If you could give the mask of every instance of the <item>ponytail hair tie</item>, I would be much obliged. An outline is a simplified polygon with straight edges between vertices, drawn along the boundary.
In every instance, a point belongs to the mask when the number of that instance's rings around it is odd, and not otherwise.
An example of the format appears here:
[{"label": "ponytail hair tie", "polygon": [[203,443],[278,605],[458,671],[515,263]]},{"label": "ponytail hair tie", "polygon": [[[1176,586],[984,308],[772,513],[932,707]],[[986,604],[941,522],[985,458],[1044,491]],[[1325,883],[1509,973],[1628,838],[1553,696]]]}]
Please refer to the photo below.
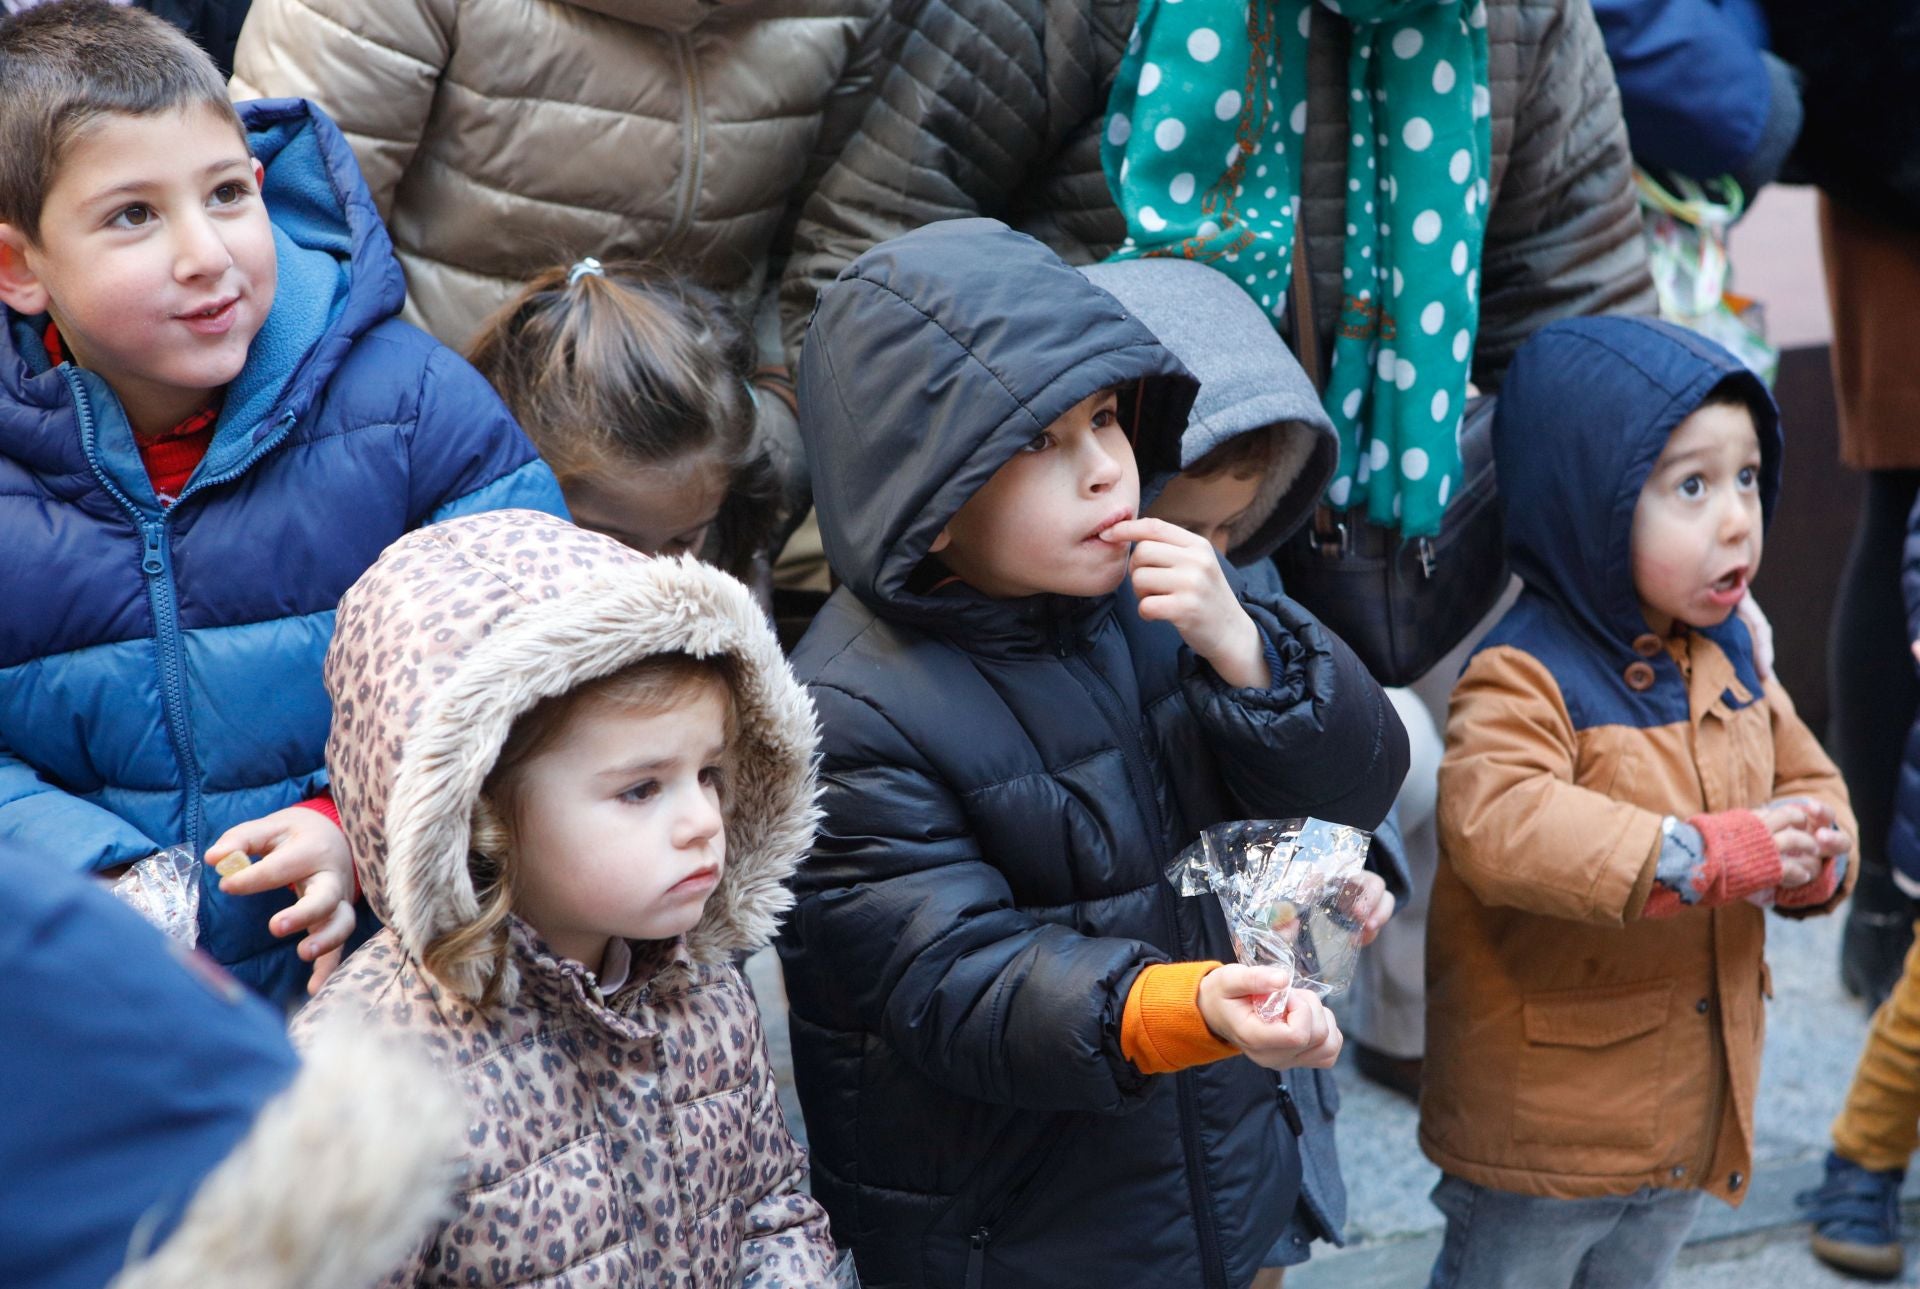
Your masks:
[{"label": "ponytail hair tie", "polygon": [[567,286],[570,287],[576,284],[581,277],[588,275],[605,277],[603,265],[595,257],[585,257],[571,266],[567,276]]}]

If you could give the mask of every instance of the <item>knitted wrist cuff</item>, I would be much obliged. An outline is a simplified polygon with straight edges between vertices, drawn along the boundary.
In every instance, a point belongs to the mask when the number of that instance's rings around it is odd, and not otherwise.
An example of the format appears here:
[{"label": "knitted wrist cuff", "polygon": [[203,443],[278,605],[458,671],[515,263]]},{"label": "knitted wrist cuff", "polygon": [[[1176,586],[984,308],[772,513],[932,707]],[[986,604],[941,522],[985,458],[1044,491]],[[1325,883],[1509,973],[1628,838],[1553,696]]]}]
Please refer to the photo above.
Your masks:
[{"label": "knitted wrist cuff", "polygon": [[1196,992],[1204,975],[1223,964],[1216,961],[1148,965],[1137,974],[1123,1011],[1121,1043],[1123,1054],[1144,1074],[1169,1073],[1236,1055],[1239,1049],[1213,1035],[1199,1009]]},{"label": "knitted wrist cuff", "polygon": [[1709,885],[1700,903],[1711,906],[1729,903],[1777,886],[1783,871],[1778,847],[1766,826],[1752,810],[1738,809],[1694,816],[1687,821],[1701,833],[1710,870]]},{"label": "knitted wrist cuff", "polygon": [[338,810],[330,795],[324,793],[296,803],[298,807],[312,810],[330,820],[337,828],[341,826]]},{"label": "knitted wrist cuff", "polygon": [[1834,859],[1823,860],[1819,873],[1813,880],[1799,887],[1778,889],[1775,898],[1775,905],[1780,908],[1795,909],[1818,907],[1832,899],[1839,885],[1843,871],[1842,865]]},{"label": "knitted wrist cuff", "polygon": [[[330,820],[336,828],[342,828],[337,806],[331,796],[330,788],[313,797],[296,803],[297,807],[312,810]],[[352,880],[352,888],[349,901],[356,904],[361,896],[361,886],[355,864]]]}]

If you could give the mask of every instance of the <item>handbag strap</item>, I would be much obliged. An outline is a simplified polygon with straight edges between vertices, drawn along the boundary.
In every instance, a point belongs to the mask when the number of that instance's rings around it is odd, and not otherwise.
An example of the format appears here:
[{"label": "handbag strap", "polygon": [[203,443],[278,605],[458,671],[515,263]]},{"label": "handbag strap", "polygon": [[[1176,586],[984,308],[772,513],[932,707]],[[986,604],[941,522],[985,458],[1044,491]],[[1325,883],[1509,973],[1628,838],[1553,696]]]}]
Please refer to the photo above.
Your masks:
[{"label": "handbag strap", "polygon": [[[1325,373],[1320,359],[1316,316],[1314,310],[1304,220],[1296,220],[1289,290],[1292,349],[1317,395],[1324,395]],[[1307,537],[1314,549],[1324,554],[1331,548],[1334,553],[1344,552],[1350,542],[1347,525],[1333,508],[1323,502],[1315,507]]]},{"label": "handbag strap", "polygon": [[1294,352],[1317,394],[1324,394],[1325,375],[1320,362],[1316,317],[1314,311],[1305,232],[1302,220],[1296,220],[1290,284],[1291,339]]}]

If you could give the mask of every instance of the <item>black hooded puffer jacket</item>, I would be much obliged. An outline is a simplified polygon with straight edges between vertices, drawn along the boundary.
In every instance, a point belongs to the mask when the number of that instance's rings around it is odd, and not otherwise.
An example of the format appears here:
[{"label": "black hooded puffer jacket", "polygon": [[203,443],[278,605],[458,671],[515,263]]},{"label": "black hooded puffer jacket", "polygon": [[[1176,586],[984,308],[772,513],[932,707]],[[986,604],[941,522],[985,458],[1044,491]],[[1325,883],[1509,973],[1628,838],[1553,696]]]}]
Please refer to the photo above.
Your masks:
[{"label": "black hooded puffer jacket", "polygon": [[1163,869],[1201,828],[1224,819],[1312,814],[1370,828],[1383,817],[1407,767],[1406,737],[1383,694],[1347,649],[1300,607],[1278,595],[1248,604],[1277,661],[1271,690],[1229,689],[1164,624],[1141,621],[1129,588],[1096,599],[919,594],[909,583],[947,519],[1013,454],[1080,399],[1114,385],[1138,394],[1136,445],[1144,476],[1176,462],[1192,379],[1136,320],[1035,241],[986,219],[932,225],[868,251],[823,295],[799,367],[802,416],[827,555],[843,581],[793,659],[823,724],[824,827],[794,882],[799,903],[779,941],[790,992],[795,1073],[813,1147],[814,1187],[868,1286],[1245,1286],[1293,1209],[1300,1164],[1279,1122],[1276,1077],[1239,1057],[1169,1076],[1143,1077],[1119,1050],[1121,1008],[1138,969],[1151,962],[1232,957],[1217,905],[1174,897]]}]

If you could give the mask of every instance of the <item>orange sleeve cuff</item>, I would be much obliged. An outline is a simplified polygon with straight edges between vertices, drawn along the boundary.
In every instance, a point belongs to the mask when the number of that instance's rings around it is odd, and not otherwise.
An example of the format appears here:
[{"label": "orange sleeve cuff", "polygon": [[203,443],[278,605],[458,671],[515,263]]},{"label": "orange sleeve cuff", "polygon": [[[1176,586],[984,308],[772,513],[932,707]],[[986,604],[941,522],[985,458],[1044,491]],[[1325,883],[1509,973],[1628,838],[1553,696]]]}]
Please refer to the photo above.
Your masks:
[{"label": "orange sleeve cuff", "polygon": [[1240,1049],[1213,1036],[1197,1005],[1197,990],[1202,977],[1222,963],[1212,961],[1148,965],[1137,974],[1124,1006],[1121,1029],[1121,1050],[1128,1060],[1144,1074],[1170,1073],[1237,1055]]}]

